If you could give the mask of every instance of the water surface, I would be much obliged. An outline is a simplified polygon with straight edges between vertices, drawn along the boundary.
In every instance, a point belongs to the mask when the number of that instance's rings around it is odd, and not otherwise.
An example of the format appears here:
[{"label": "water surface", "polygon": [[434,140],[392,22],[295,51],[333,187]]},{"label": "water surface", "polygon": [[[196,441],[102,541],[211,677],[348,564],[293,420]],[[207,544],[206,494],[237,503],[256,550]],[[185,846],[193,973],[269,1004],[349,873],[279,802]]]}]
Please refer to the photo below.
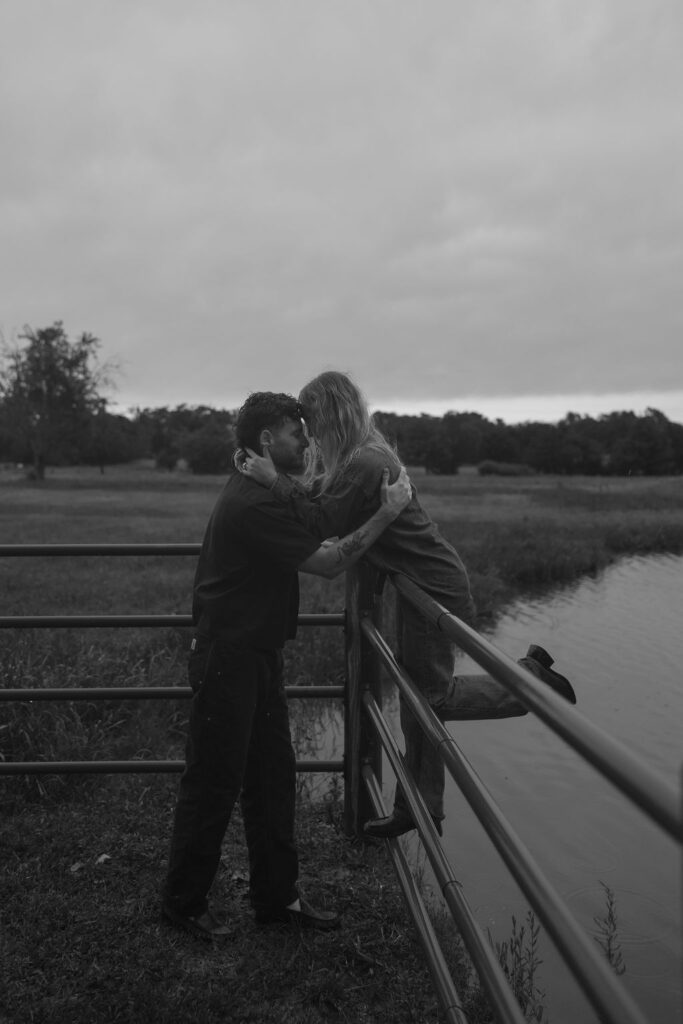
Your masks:
[{"label": "water surface", "polygon": [[[589,935],[600,936],[596,921],[606,914],[605,885],[615,894],[620,949],[626,969],[622,980],[652,1024],[670,1024],[681,1020],[681,862],[675,843],[533,716],[499,721],[451,723],[447,726],[525,844]],[[515,602],[488,635],[494,644],[514,659],[523,655],[530,641],[540,643],[552,652],[558,670],[571,678],[577,692],[579,710],[680,788],[682,762],[683,678],[683,557],[650,556],[623,560],[597,575],[543,595]],[[480,924],[499,942],[510,938],[512,914],[523,925],[529,906],[453,781],[447,777],[444,847]],[[542,933],[540,980],[550,1024],[592,1024],[598,1020],[563,965],[550,940]],[[343,740],[340,716],[327,703],[317,726],[321,757],[340,757]],[[402,747],[396,695],[392,687],[385,702],[385,712]],[[424,865],[424,852],[415,837],[403,840],[413,859]],[[384,794],[389,807],[393,798],[391,771],[385,768]],[[477,672],[477,664],[462,656],[455,671]]]},{"label": "water surface", "polygon": [[[453,723],[448,727],[516,829],[584,927],[593,935],[600,934],[594,918],[606,914],[604,883],[615,893],[619,940],[626,969],[623,981],[653,1024],[670,1024],[681,1019],[681,857],[672,841],[531,715],[499,722]],[[683,717],[683,558],[668,556],[625,559],[596,576],[540,598],[515,602],[489,636],[495,645],[515,658],[524,654],[529,640],[540,643],[552,652],[558,669],[573,679],[581,712],[614,736],[679,788],[683,761],[681,734]],[[523,922],[528,906],[455,786],[449,778],[444,845],[481,923],[499,940],[509,937],[511,914]],[[593,1022],[595,1016],[564,971],[550,942],[545,940],[541,976],[552,1024]],[[456,670],[477,671],[477,666],[464,657]]]}]

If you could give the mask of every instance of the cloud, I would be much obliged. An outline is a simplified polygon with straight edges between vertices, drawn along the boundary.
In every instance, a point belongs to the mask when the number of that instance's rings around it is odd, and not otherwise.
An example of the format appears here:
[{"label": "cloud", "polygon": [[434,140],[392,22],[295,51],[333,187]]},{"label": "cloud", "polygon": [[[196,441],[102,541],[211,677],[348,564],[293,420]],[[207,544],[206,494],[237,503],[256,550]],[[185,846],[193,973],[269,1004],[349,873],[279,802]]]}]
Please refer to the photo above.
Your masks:
[{"label": "cloud", "polygon": [[33,0],[7,0],[0,14],[3,156],[0,205],[5,241],[0,259],[3,333],[63,319],[69,331],[92,330],[125,366],[120,395],[137,404],[236,400],[255,387],[297,390],[303,378],[328,365],[350,369],[378,399],[428,400],[456,396],[667,390],[680,384],[683,112],[678,47],[683,15],[675,2],[534,0],[476,4],[304,0],[181,4],[173,0],[102,5],[76,0],[48,6]]}]

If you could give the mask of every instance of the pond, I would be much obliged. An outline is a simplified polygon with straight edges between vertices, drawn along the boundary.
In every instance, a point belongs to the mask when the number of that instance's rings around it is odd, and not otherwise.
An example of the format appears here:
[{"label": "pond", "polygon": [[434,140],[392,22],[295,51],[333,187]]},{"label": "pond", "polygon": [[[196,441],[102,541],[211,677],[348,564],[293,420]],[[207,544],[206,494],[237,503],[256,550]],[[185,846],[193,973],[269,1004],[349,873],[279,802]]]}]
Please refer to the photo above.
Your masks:
[{"label": "pond", "polygon": [[[540,865],[589,934],[596,936],[607,909],[604,885],[614,893],[620,948],[626,970],[622,980],[653,1024],[670,1024],[681,1015],[681,862],[674,843],[533,716],[494,722],[449,723],[450,731]],[[581,713],[613,735],[680,789],[682,761],[683,689],[683,558],[670,556],[625,559],[596,576],[535,599],[516,601],[488,635],[494,644],[514,658],[524,655],[528,642],[539,642],[553,653],[558,670],[572,679]],[[510,938],[512,914],[523,925],[529,905],[512,880],[454,783],[448,778],[444,846],[480,923],[499,941]],[[542,940],[540,978],[552,1024],[587,1024],[597,1018],[567,973],[548,939]],[[463,656],[455,671],[477,672],[477,666]]]},{"label": "pond", "polygon": [[[607,909],[606,886],[614,893],[619,947],[626,969],[622,980],[652,1024],[668,1024],[681,1018],[681,862],[675,843],[533,716],[498,721],[450,723],[448,728],[526,845],[588,934],[598,937]],[[557,669],[571,679],[578,695],[578,709],[680,788],[682,762],[683,688],[683,557],[666,556],[628,557],[595,576],[543,595],[514,602],[487,635],[495,645],[513,658],[523,656],[530,641],[542,644],[554,655]],[[498,942],[511,938],[513,914],[519,926],[525,924],[528,905],[453,781],[447,777],[444,847],[481,926]],[[539,982],[551,1024],[593,1024],[597,1017],[564,967],[550,940],[541,932]],[[341,756],[342,723],[328,705],[316,724],[323,756]],[[385,702],[385,713],[401,743],[397,701],[393,687]],[[412,858],[424,866],[424,852],[415,836],[403,840]],[[391,771],[386,769],[384,792],[389,807],[394,796]],[[463,656],[455,671],[478,672],[474,663]]]}]

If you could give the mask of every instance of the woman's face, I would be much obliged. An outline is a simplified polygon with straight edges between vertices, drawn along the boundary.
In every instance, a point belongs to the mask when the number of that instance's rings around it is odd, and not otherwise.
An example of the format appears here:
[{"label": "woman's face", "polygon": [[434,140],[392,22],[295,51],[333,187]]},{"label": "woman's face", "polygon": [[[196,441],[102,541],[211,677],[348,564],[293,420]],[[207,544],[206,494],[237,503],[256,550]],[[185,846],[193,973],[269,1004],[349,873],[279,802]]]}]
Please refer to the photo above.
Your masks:
[{"label": "woman's face", "polygon": [[306,402],[300,395],[299,402],[304,406],[306,417],[306,426],[308,437],[316,441],[319,437],[319,415],[320,411],[317,399],[313,396],[307,396]]}]

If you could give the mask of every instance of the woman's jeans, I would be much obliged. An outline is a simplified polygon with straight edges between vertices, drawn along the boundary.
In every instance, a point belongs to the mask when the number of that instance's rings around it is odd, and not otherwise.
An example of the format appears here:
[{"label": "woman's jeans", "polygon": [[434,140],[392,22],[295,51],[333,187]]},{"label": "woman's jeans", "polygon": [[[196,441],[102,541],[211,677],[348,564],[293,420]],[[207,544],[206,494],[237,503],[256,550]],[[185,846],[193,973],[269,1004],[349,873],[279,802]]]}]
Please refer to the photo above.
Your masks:
[{"label": "woman's jeans", "polygon": [[[503,686],[486,674],[454,677],[456,645],[441,633],[422,615],[407,602],[399,597],[398,602],[399,630],[401,662],[418,690],[422,693],[441,721],[507,718],[526,714],[528,709]],[[444,816],[443,803],[445,772],[442,760],[401,698],[400,703],[400,720],[405,742],[405,766],[415,781],[431,815],[440,821]],[[394,811],[411,816],[401,789],[397,786]],[[453,611],[464,619],[469,618],[468,610]]]},{"label": "woman's jeans", "polygon": [[264,651],[231,646],[220,640],[198,637],[187,668],[194,693],[191,707],[184,773],[181,777],[163,899],[182,915],[198,916],[208,908],[207,896],[220,862],[221,846],[236,799],[240,799],[249,856],[251,904],[257,909],[282,908],[297,899],[298,860],[294,836],[295,796],[295,757],[291,742],[286,698],[282,678],[282,651]]}]

